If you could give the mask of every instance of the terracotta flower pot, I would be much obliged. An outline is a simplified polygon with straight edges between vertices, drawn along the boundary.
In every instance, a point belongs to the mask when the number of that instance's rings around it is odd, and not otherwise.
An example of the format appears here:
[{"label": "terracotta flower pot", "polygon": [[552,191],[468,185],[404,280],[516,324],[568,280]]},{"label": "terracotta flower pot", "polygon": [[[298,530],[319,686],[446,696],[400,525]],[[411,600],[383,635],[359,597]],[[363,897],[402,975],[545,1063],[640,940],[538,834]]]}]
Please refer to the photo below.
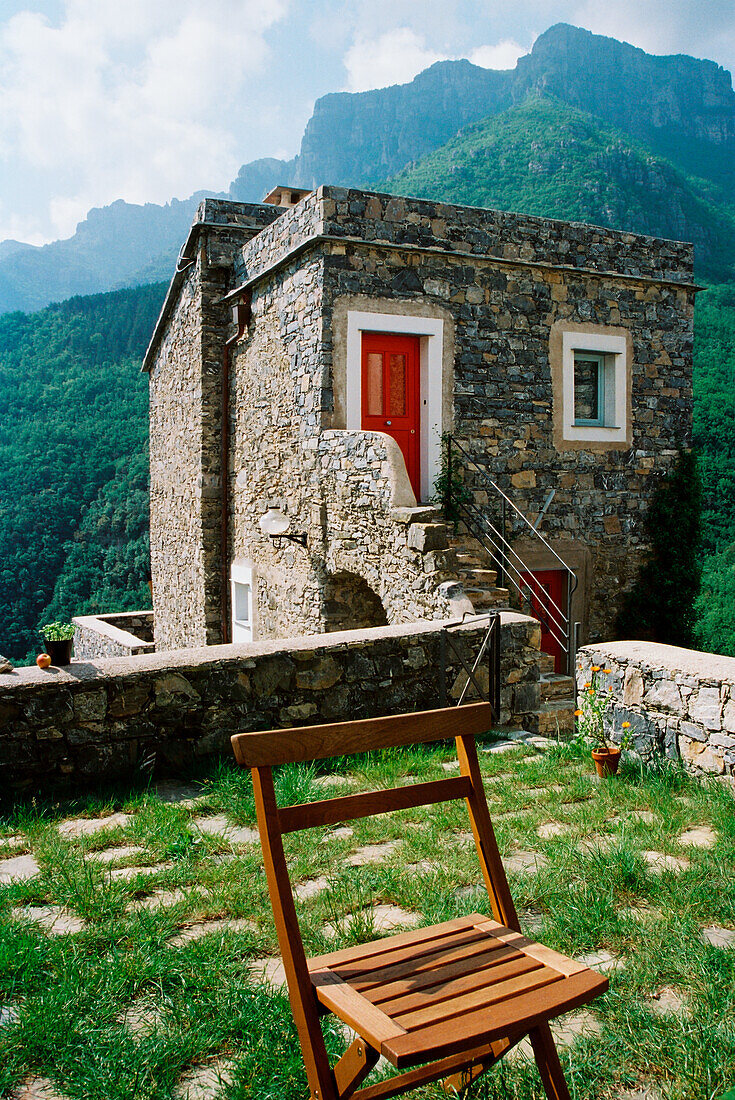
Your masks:
[{"label": "terracotta flower pot", "polygon": [[592,755],[598,776],[602,778],[616,774],[618,769],[621,753],[621,749],[617,747],[604,748],[592,750]]},{"label": "terracotta flower pot", "polygon": [[50,640],[46,639],[44,643],[45,648],[55,666],[65,666],[70,664],[72,651],[73,639],[65,640]]}]

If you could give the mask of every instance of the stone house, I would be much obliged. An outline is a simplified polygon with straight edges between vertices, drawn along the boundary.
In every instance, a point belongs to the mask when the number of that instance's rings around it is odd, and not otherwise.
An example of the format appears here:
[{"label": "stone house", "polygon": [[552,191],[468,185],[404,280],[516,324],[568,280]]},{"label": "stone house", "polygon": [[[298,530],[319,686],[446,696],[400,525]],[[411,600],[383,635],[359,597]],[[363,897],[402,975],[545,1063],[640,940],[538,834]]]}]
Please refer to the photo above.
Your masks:
[{"label": "stone house", "polygon": [[[655,488],[690,439],[692,407],[692,248],[686,244],[528,216],[324,186],[312,192],[278,188],[262,205],[205,199],[183,249],[143,366],[150,376],[151,552],[157,650],[442,618],[470,604],[457,598],[459,579],[477,607],[505,601],[514,580],[543,624],[547,596],[568,612],[564,638],[546,637],[560,669],[575,642],[611,638],[621,596],[634,583],[648,550],[643,520]],[[447,431],[457,440],[452,469],[469,526],[458,549],[432,500]]]}]

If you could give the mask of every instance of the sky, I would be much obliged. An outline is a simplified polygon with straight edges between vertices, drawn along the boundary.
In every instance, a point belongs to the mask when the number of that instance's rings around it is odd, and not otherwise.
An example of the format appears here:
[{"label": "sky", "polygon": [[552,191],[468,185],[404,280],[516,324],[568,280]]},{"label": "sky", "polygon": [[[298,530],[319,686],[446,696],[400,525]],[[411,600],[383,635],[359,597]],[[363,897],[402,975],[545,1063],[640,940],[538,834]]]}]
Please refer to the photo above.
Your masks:
[{"label": "sky", "polygon": [[163,203],[200,190],[226,190],[242,163],[264,156],[294,157],[316,98],[332,91],[359,91],[407,81],[439,59],[466,58],[486,68],[513,68],[518,57],[530,51],[536,37],[554,23],[565,22],[632,43],[652,53],[688,53],[735,69],[735,0],[474,0],[0,0],[0,241],[10,238],[36,244],[70,236],[90,208],[117,200]]}]

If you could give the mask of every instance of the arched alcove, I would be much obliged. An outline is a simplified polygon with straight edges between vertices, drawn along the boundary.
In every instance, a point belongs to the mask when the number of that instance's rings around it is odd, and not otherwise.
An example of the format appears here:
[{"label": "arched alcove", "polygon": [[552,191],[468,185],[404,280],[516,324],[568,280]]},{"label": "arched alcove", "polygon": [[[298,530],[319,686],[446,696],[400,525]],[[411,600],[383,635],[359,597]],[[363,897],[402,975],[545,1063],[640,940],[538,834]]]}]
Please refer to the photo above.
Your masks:
[{"label": "arched alcove", "polygon": [[388,625],[386,613],[379,597],[361,576],[343,570],[327,577],[323,592],[322,611],[326,632],[331,632]]}]

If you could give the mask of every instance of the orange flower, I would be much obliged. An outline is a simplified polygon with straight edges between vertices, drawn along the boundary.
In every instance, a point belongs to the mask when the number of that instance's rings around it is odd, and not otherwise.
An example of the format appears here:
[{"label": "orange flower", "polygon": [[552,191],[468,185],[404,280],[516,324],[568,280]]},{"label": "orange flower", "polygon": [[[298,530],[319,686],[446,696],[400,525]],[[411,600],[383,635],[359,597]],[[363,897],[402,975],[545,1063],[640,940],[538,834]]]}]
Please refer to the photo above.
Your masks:
[{"label": "orange flower", "polygon": [[594,673],[600,671],[600,666],[592,666],[592,667],[591,671]]},{"label": "orange flower", "polygon": [[582,710],[578,709],[574,711],[574,717],[578,717],[582,716],[583,712]]},{"label": "orange flower", "polygon": [[584,683],[584,688],[589,688],[591,687],[591,683],[588,681]]},{"label": "orange flower", "polygon": [[612,670],[609,668],[602,670],[604,674],[611,674]]},{"label": "orange flower", "polygon": [[625,729],[630,728],[631,724],[631,723],[626,721],[622,723],[622,728]]}]

